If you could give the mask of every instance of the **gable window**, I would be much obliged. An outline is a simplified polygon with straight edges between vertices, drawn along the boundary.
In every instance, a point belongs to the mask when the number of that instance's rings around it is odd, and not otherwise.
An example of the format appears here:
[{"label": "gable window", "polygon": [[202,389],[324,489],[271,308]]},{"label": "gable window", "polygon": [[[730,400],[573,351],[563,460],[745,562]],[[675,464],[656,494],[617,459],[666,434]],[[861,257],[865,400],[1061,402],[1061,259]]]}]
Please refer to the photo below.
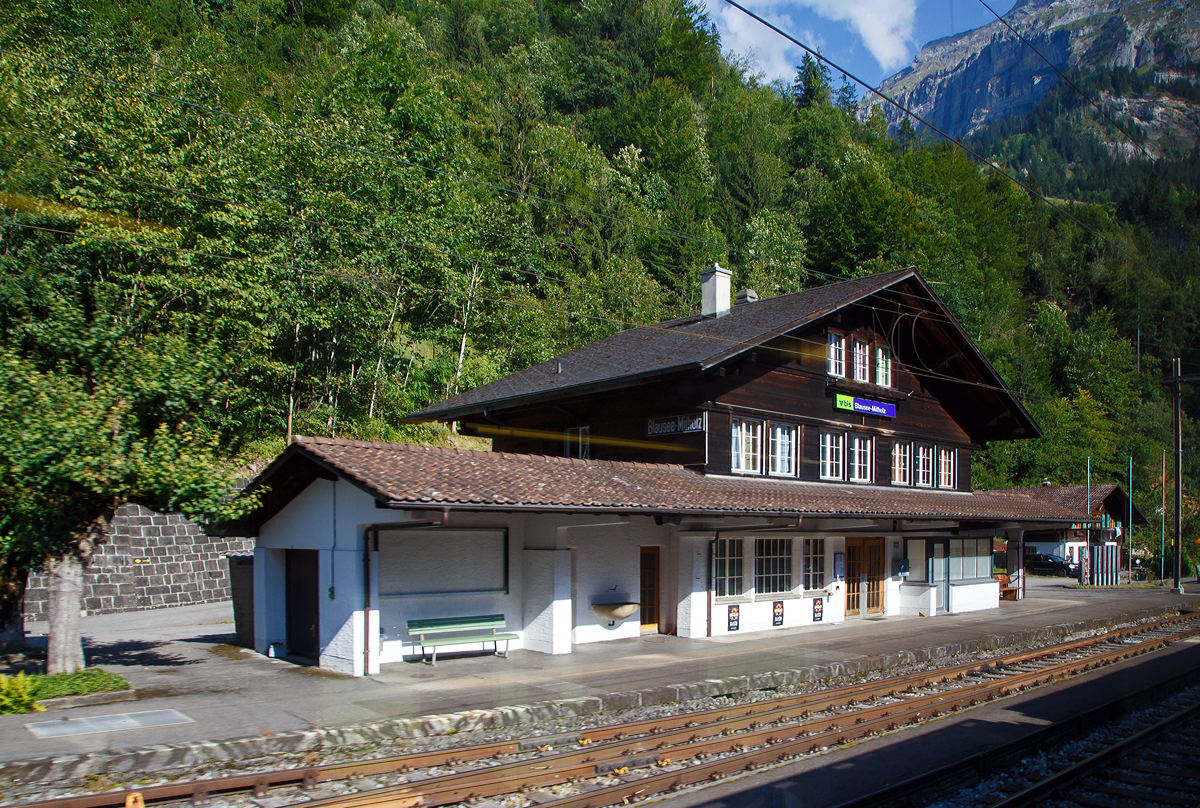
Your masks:
[{"label": "gable window", "polygon": [[584,459],[588,459],[590,455],[590,427],[586,426],[575,428],[564,429],[563,456]]},{"label": "gable window", "polygon": [[714,592],[717,597],[742,596],[743,547],[743,538],[719,538],[715,541],[713,561],[713,580]]},{"label": "gable window", "polygon": [[954,488],[956,484],[956,478],[955,469],[956,451],[952,448],[941,448],[939,451],[938,474],[938,486],[944,488]]},{"label": "gable window", "polygon": [[911,444],[897,441],[892,445],[892,483],[898,485],[911,485],[912,481],[911,456]]},{"label": "gable window", "polygon": [[870,368],[869,364],[870,350],[870,346],[866,341],[860,340],[854,340],[853,347],[853,377],[854,381],[866,383],[870,381]]},{"label": "gable window", "polygon": [[731,467],[733,471],[745,473],[761,473],[761,444],[763,423],[761,421],[739,418],[732,418]]},{"label": "gable window", "polygon": [[804,590],[816,590],[825,588],[825,538],[804,538],[802,549],[802,582]]},{"label": "gable window", "polygon": [[873,439],[869,437],[860,435],[849,435],[849,479],[853,482],[872,482],[873,478],[872,469],[872,454]]},{"label": "gable window", "polygon": [[845,377],[845,336],[831,331],[827,333],[827,371],[828,375],[839,377]]},{"label": "gable window", "polygon": [[892,367],[891,352],[890,348],[883,346],[876,346],[875,352],[876,364],[876,384],[881,386],[890,387],[892,384]]},{"label": "gable window", "polygon": [[915,457],[914,470],[915,482],[916,486],[933,487],[933,447],[929,445],[918,444],[915,448]]},{"label": "gable window", "polygon": [[843,480],[844,444],[844,435],[840,433],[822,432],[820,436],[820,478],[830,480]]},{"label": "gable window", "polygon": [[777,475],[796,476],[797,427],[789,425],[776,424],[772,423],[770,427],[770,437],[768,470],[770,474]]},{"label": "gable window", "polygon": [[774,594],[788,592],[792,589],[792,540],[788,538],[755,538],[755,573],[754,577],[756,594]]}]

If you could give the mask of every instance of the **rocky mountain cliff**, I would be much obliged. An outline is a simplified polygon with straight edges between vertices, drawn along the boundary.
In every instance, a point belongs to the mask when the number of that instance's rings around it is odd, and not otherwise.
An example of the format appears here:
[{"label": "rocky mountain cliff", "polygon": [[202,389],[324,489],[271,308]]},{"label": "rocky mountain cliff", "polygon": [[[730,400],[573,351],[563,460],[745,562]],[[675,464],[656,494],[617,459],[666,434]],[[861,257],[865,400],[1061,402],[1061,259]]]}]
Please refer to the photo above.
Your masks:
[{"label": "rocky mountain cliff", "polygon": [[[1060,70],[1068,66],[1085,71],[1105,67],[1123,67],[1167,79],[1183,76],[1200,58],[1200,3],[1171,0],[1022,0],[1003,18]],[[1059,79],[1057,73],[998,20],[987,25],[925,44],[910,67],[886,79],[880,89],[953,137],[964,137],[992,122],[1029,111]],[[1111,110],[1139,121],[1163,122],[1158,106],[1165,96],[1123,100],[1104,97]],[[873,106],[880,106],[890,126],[897,126],[904,115],[890,105],[868,99],[860,113],[865,120]],[[1194,119],[1193,110],[1183,111],[1182,118]],[[1168,117],[1178,119],[1182,111],[1174,110]],[[1178,106],[1176,98],[1167,105]]]}]

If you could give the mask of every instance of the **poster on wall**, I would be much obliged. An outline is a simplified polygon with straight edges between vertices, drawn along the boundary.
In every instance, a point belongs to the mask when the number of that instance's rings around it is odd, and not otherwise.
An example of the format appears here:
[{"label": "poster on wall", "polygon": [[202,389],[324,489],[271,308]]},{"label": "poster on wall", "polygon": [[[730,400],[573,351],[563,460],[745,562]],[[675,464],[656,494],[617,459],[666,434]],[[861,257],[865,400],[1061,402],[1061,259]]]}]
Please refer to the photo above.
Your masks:
[{"label": "poster on wall", "polygon": [[775,601],[773,604],[773,626],[783,626],[784,608],[784,601]]},{"label": "poster on wall", "polygon": [[823,598],[818,597],[818,598],[813,599],[813,623],[821,622],[823,618]]},{"label": "poster on wall", "polygon": [[834,571],[833,576],[835,580],[844,580],[845,576],[845,552],[834,552]]},{"label": "poster on wall", "polygon": [[731,632],[739,630],[740,616],[740,608],[737,604],[728,606],[728,628],[727,630]]}]

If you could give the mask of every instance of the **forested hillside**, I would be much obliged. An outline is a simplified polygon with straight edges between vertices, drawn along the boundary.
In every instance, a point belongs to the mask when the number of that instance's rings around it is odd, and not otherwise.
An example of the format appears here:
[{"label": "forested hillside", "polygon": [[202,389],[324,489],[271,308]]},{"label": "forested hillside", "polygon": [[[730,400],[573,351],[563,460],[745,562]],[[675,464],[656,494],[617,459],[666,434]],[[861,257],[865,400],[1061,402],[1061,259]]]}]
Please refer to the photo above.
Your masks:
[{"label": "forested hillside", "polygon": [[[101,442],[115,415],[175,444],[212,446],[242,468],[280,450],[288,433],[441,442],[454,438],[432,427],[398,427],[398,415],[617,330],[698,310],[698,270],[716,259],[764,297],[860,274],[914,265],[930,280],[1047,432],[1038,440],[992,447],[975,466],[976,487],[1083,480],[1089,456],[1095,478],[1123,480],[1132,454],[1138,505],[1157,514],[1162,449],[1170,445],[1171,410],[1161,378],[1180,355],[1186,372],[1200,372],[1200,206],[1196,194],[1144,173],[1111,194],[1079,193],[1082,204],[1038,201],[993,170],[979,168],[952,146],[888,137],[880,117],[860,124],[820,70],[807,64],[793,87],[770,87],[722,56],[717,33],[690,0],[447,0],[15,0],[0,21],[0,200],[5,210],[0,235],[0,400],[22,434]],[[1187,480],[1200,479],[1194,421],[1188,420]],[[0,474],[0,498],[20,487],[18,476]],[[1187,391],[1187,410],[1200,417],[1200,393]]]}]

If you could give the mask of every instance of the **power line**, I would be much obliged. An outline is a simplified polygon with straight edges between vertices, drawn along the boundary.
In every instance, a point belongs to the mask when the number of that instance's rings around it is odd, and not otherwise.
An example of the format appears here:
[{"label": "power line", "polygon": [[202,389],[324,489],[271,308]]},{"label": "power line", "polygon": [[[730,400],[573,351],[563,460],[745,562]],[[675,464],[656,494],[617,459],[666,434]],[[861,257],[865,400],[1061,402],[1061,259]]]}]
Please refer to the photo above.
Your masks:
[{"label": "power line", "polygon": [[1061,70],[1044,55],[1013,26],[993,9],[985,0],[978,0],[988,11],[1023,43],[1049,66],[1115,128],[1153,164],[1158,168],[1158,161],[1114,120],[1089,94],[1084,91]]},{"label": "power line", "polygon": [[316,142],[333,147],[337,147],[404,166],[496,190],[506,194],[527,198],[587,215],[648,230],[665,236],[695,243],[727,252],[740,253],[778,266],[837,281],[844,281],[842,277],[808,268],[785,263],[769,257],[742,250],[640,222],[585,209],[445,171],[440,169],[425,166],[316,135],[296,131],[285,127],[218,109],[193,101],[172,96],[81,71],[69,67],[0,48],[0,53],[85,79],[109,84],[137,93],[211,113],[215,115]]},{"label": "power line", "polygon": [[[273,130],[307,139],[327,145],[343,148],[412,168],[429,171],[446,177],[480,185],[505,193],[532,199],[588,215],[647,229],[667,236],[689,241],[731,252],[742,252],[754,257],[754,253],[744,251],[696,238],[680,233],[542,198],[538,196],[446,172],[319,136],[303,133],[270,123],[231,113],[189,100],[178,98],[91,74],[0,48],[2,53],[82,78],[106,83],[132,91],[197,109],[254,126],[260,125]],[[924,121],[885,95],[874,90],[859,79],[801,43],[732,1],[728,0],[731,4],[861,84],[920,121]],[[791,265],[763,256],[769,263],[840,281],[842,278],[810,269]],[[1082,228],[1107,241],[1113,243],[1066,212],[1059,211]],[[1001,170],[1004,176],[1044,201],[1048,200]],[[502,267],[508,271],[534,273],[530,270],[520,270],[510,267]],[[929,127],[948,139],[946,134],[931,126]],[[980,160],[979,154],[966,150]],[[930,316],[927,310],[921,309],[926,316]],[[459,256],[465,260],[477,260]]]},{"label": "power line", "polygon": [[[1153,272],[1153,268],[1137,256],[1126,251],[1122,246],[1087,225],[1071,213],[1052,204],[1049,199],[1032,187],[1021,181],[970,147],[955,139],[945,132],[903,105],[882,90],[875,88],[767,20],[733,0],[723,0],[755,21],[775,32],[823,63],[844,74],[860,85],[943,138],[949,143],[961,149],[980,163],[986,164],[1013,183],[1043,202],[1056,212],[1099,239],[1106,242],[1117,251]],[[1186,290],[1179,290],[1190,295]]]},{"label": "power line", "polygon": [[[424,293],[462,297],[470,296],[476,300],[549,314],[580,318],[608,323],[626,329],[630,327],[676,333],[675,329],[661,323],[644,325],[614,318],[490,297],[462,290],[428,286],[403,279],[390,282],[375,276],[358,276],[281,264],[247,256],[239,256],[137,241],[96,234],[83,235],[74,232],[9,220],[0,222],[0,226],[21,228],[33,231],[76,238],[83,240],[95,240],[135,247],[227,261],[257,264],[302,274],[327,276],[346,281],[369,284],[382,299],[390,302],[393,296],[392,283],[398,292],[406,289]],[[1045,402],[1057,397],[1013,390],[1005,385],[993,385],[969,381],[937,372],[930,368],[918,369],[905,365],[902,370],[916,377],[1007,394],[1031,402]],[[706,340],[733,347],[756,347],[752,343],[708,334],[688,333],[690,338]],[[824,349],[825,342],[799,337],[788,337],[792,341]],[[797,357],[804,357],[804,351],[779,348],[778,353]],[[841,283],[859,283],[860,279],[850,279]],[[886,309],[876,309],[885,313],[894,313]]]}]

